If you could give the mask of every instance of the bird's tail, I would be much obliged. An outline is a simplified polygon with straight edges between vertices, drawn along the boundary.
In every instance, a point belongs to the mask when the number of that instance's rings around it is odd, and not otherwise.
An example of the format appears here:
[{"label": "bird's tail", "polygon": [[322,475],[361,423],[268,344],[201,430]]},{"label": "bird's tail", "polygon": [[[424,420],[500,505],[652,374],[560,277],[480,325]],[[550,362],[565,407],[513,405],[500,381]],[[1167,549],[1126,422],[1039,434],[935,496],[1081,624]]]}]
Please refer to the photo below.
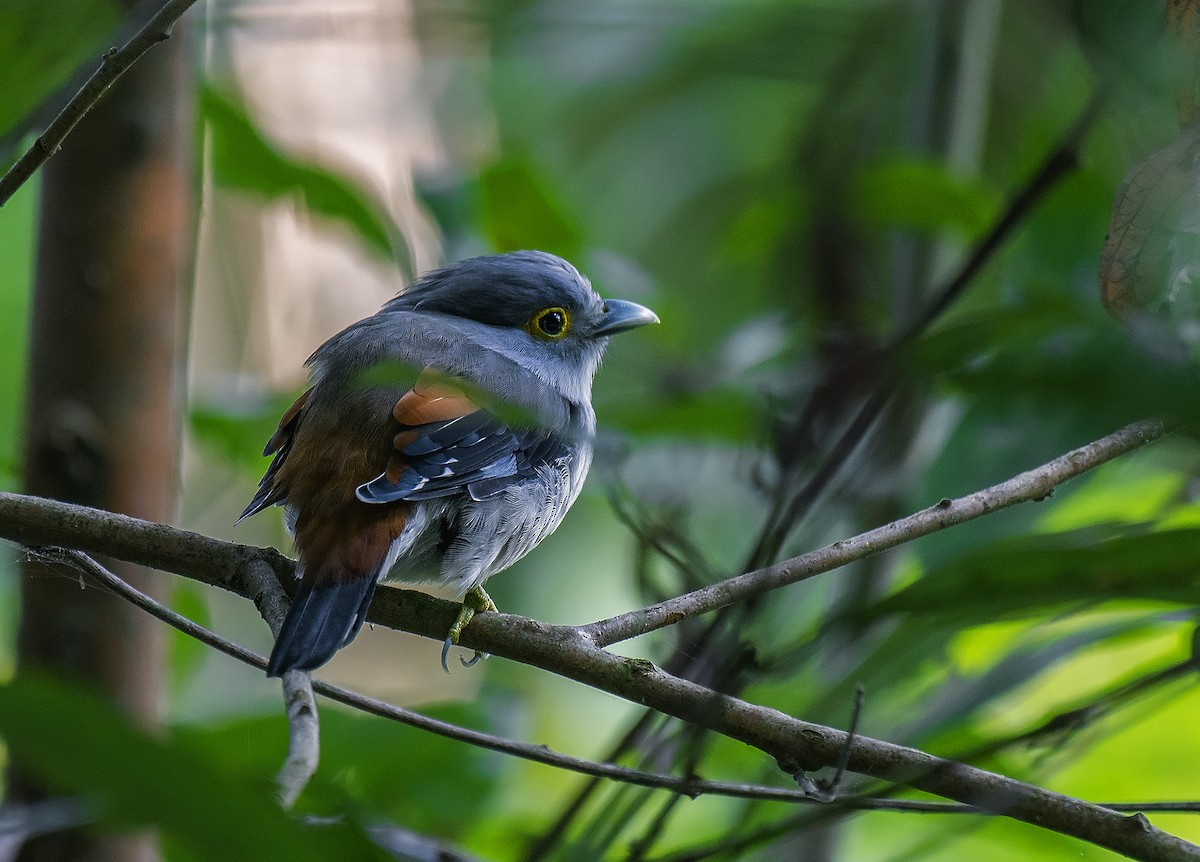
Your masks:
[{"label": "bird's tail", "polygon": [[320,583],[320,579],[304,578],[281,628],[270,657],[267,670],[268,677],[278,677],[290,670],[311,671],[326,663],[338,650],[352,641],[361,628],[377,584],[376,573],[328,584]]}]

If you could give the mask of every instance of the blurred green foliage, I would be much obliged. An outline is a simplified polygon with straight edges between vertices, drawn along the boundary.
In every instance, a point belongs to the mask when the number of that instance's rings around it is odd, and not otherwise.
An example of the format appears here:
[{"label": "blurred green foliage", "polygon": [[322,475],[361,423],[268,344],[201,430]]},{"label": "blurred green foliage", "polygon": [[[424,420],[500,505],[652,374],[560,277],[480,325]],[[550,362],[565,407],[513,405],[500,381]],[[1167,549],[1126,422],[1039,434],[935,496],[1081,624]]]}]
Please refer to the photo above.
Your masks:
[{"label": "blurred green foliage", "polygon": [[[79,685],[27,673],[0,687],[0,727],[15,761],[45,778],[52,786],[68,794],[81,795],[96,807],[94,814],[110,828],[129,829],[154,825],[166,841],[187,859],[242,859],[291,860],[304,857],[382,859],[388,858],[350,827],[306,828],[284,813],[264,789],[269,787],[269,774],[238,775],[196,746],[179,739],[164,739],[136,726],[102,699],[84,692]],[[54,733],[46,733],[47,716],[53,716]]]},{"label": "blurred green foliage", "polygon": [[[6,59],[0,66],[0,91],[6,95],[0,102],[0,164],[7,166],[15,157],[15,149],[31,128],[21,125],[79,70],[89,74],[100,65],[98,55],[103,48],[111,47],[123,9],[117,0],[61,0],[51,4],[33,0],[7,0],[0,8],[0,56]],[[90,68],[84,66],[89,60],[96,64]]]},{"label": "blurred green foliage", "polygon": [[266,140],[242,107],[208,86],[200,92],[202,113],[208,131],[212,177],[219,185],[271,199],[282,197],[296,197],[311,213],[344,222],[371,251],[386,256],[402,273],[410,272],[411,263],[404,239],[368,194],[334,172],[320,168],[288,155]]},{"label": "blurred green foliage", "polygon": [[[436,109],[443,129],[469,128],[462,105],[486,113],[496,146],[445,135],[446,163],[416,178],[453,256],[481,249],[543,248],[572,258],[604,293],[645,301],[664,325],[612,348],[593,399],[606,432],[591,487],[604,483],[628,531],[592,491],[538,553],[494,583],[500,607],[557,622],[582,622],[740,571],[767,520],[818,474],[856,411],[882,379],[897,390],[889,406],[799,514],[773,559],[802,551],[1009,477],[1145,415],[1173,415],[1187,426],[1166,441],[1059,489],[1050,500],[999,513],[784,591],[730,614],[716,633],[690,626],[621,648],[663,662],[715,648],[714,664],[740,656],[727,687],[790,714],[845,727],[858,684],[866,687],[862,732],[956,757],[1090,799],[1166,799],[1193,794],[1195,686],[1187,675],[1165,673],[1192,655],[1200,544],[1194,428],[1200,387],[1187,322],[1148,319],[1128,329],[1101,312],[1095,271],[1114,193],[1128,166],[1175,137],[1174,81],[1161,4],[1007,2],[995,19],[977,16],[984,3],[792,1],[628,4],[571,0],[455,5],[423,0],[414,9],[418,34],[453,58]],[[265,789],[284,749],[282,718],[228,697],[227,713],[150,738],[65,683],[19,679],[1,691],[0,727],[14,751],[70,792],[94,793],[109,826],[155,823],[185,858],[261,859],[237,842],[268,834],[275,849],[316,835],[277,815]],[[1112,853],[1008,821],[876,813],[856,815],[710,797],[678,804],[665,794],[603,784],[540,859],[1113,859]],[[403,824],[498,860],[518,859],[566,807],[581,780],[333,709],[323,711],[323,767],[300,803],[305,812]],[[366,190],[268,142],[244,107],[208,88],[202,96],[215,183],[271,201],[286,195],[346,227],[365,248],[402,262],[407,251]],[[457,720],[590,756],[604,757],[637,710],[530,670],[492,663],[476,705],[455,708]],[[1080,141],[1074,162],[943,313],[894,354],[884,349],[925,311],[1100,90],[1106,109]],[[33,196],[26,193],[0,212],[0,352],[0,415],[17,417]],[[789,780],[756,752],[661,722],[621,763],[785,786]],[[258,455],[290,393],[250,410],[209,403],[192,409],[189,428],[203,455],[251,485],[264,465]],[[201,683],[204,653],[181,641],[171,655],[175,692]],[[29,52],[92,51],[90,37],[57,31]],[[153,800],[130,800],[129,774],[146,774],[162,792]],[[70,744],[33,719],[35,710],[62,711]],[[1154,823],[1200,841],[1195,819],[1153,815]],[[51,86],[31,75],[14,104],[38,105]],[[209,616],[201,595],[183,586],[175,601],[193,617]],[[319,838],[359,853],[362,836],[350,826]],[[17,464],[16,419],[0,432],[0,457]],[[231,838],[215,854],[202,833],[220,815]],[[985,45],[987,74],[970,78],[959,61]]]}]

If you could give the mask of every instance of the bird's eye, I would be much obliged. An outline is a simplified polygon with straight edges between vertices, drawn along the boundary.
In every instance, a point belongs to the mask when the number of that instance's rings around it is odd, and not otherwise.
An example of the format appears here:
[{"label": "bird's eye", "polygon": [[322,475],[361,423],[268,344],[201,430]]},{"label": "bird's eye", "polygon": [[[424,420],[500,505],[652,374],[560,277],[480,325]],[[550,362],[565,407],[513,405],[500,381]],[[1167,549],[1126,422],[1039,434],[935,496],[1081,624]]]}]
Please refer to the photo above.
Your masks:
[{"label": "bird's eye", "polygon": [[543,340],[559,340],[566,335],[570,327],[570,316],[566,309],[559,307],[552,307],[541,310],[532,316],[527,325],[528,331],[533,335]]}]

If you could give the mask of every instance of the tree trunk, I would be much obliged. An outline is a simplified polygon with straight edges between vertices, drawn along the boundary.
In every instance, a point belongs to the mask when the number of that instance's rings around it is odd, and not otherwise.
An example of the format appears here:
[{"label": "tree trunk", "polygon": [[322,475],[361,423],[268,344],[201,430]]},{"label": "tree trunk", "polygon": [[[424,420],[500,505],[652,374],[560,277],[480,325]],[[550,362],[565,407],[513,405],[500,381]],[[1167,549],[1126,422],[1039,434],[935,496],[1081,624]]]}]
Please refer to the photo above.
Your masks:
[{"label": "tree trunk", "polygon": [[[24,481],[27,492],[160,521],[172,519],[176,486],[185,274],[188,270],[191,230],[192,132],[191,67],[184,30],[177,27],[174,39],[154,49],[117,83],[101,103],[83,120],[43,171],[25,437]],[[41,667],[83,679],[105,691],[142,722],[154,722],[159,709],[164,643],[162,625],[134,607],[32,562],[24,570],[17,667]],[[107,838],[84,832],[55,834],[26,844],[21,861],[134,862],[158,857],[151,837]],[[15,770],[10,779],[10,795],[27,802],[47,794],[34,779]],[[161,587],[153,574],[116,564],[119,573],[151,594]]]}]

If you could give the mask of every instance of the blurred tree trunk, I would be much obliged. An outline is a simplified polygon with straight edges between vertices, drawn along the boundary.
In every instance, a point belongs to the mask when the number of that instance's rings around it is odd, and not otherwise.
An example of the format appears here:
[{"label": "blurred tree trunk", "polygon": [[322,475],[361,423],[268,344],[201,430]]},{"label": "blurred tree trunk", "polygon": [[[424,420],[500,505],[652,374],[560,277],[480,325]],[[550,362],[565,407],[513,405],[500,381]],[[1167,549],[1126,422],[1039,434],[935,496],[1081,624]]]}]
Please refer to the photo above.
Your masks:
[{"label": "blurred tree trunk", "polygon": [[[177,28],[174,38],[150,51],[82,122],[43,171],[33,320],[31,328],[24,481],[27,492],[155,520],[170,520],[176,487],[185,273],[190,263],[192,99],[191,67],[184,29]],[[24,570],[17,662],[22,668],[43,667],[90,681],[148,724],[158,715],[165,645],[161,624],[128,604],[32,562]],[[19,858],[24,862],[138,862],[158,858],[152,837],[105,838],[80,832],[53,835],[27,843]],[[16,799],[33,800],[47,793],[34,780],[14,770],[9,793]],[[162,586],[146,571],[115,564],[122,576],[152,594]]]}]

